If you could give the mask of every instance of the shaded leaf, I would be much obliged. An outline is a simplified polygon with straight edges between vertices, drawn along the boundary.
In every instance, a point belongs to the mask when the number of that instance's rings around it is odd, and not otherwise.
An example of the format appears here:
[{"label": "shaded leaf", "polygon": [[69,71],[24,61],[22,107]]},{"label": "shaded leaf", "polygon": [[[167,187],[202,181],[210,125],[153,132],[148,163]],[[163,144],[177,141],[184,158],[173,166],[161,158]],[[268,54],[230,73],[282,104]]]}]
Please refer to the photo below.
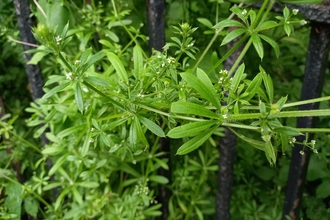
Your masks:
[{"label": "shaded leaf", "polygon": [[188,154],[190,152],[196,149],[202,145],[205,141],[209,139],[214,132],[218,127],[218,126],[213,127],[213,128],[206,130],[185,143],[177,150],[177,154],[180,155]]}]

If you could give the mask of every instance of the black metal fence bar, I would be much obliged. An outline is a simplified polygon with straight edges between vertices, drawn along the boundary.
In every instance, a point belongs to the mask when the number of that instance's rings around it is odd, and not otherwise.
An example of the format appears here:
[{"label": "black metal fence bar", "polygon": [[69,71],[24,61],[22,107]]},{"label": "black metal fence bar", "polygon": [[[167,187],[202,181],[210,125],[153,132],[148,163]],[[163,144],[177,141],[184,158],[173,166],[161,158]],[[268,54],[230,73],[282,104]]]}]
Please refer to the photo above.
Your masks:
[{"label": "black metal fence bar", "polygon": [[[317,22],[312,22],[311,27],[310,38],[307,56],[303,86],[301,94],[301,100],[312,99],[320,96],[322,89],[324,77],[327,66],[327,61],[329,53],[330,43],[330,24],[319,23]],[[294,220],[299,218],[299,210],[301,203],[302,195],[311,151],[307,149],[302,156],[301,152],[303,149],[301,145],[296,145],[293,149],[292,158],[290,166],[289,178],[288,178],[284,209],[283,210],[283,219],[286,219],[286,214]],[[298,118],[297,127],[301,128],[314,127],[315,119],[311,117],[306,117],[302,118]],[[318,103],[305,105],[300,107],[301,110],[317,109],[319,105]],[[303,141],[306,137],[298,136],[297,141]],[[312,139],[312,135],[310,135],[310,139]]]},{"label": "black metal fence bar", "polygon": [[[149,39],[149,50],[150,56],[153,49],[161,51],[166,42],[165,41],[165,0],[146,0],[147,10],[148,33]],[[172,176],[171,167],[170,140],[166,138],[161,138],[159,144],[159,152],[163,152],[166,154],[162,158],[166,158],[168,162],[169,168],[170,169],[166,170],[162,167],[157,171],[159,175],[166,177],[171,184],[171,174]],[[162,210],[162,215],[159,219],[166,220],[169,215],[168,203],[172,194],[168,187],[160,184],[158,188],[159,192],[157,199],[162,205],[161,212]]]}]

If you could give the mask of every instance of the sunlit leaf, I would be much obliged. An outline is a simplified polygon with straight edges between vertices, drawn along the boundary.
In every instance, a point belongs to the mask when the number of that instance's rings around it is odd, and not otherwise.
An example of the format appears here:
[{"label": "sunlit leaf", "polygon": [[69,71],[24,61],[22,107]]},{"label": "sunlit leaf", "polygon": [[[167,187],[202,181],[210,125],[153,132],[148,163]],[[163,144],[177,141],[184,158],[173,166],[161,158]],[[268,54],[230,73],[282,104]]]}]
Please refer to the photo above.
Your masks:
[{"label": "sunlit leaf", "polygon": [[206,130],[217,123],[217,121],[215,121],[211,120],[213,121],[208,121],[194,122],[186,124],[176,127],[172,129],[168,132],[167,136],[171,138],[180,138],[190,136],[192,136],[198,133]]}]

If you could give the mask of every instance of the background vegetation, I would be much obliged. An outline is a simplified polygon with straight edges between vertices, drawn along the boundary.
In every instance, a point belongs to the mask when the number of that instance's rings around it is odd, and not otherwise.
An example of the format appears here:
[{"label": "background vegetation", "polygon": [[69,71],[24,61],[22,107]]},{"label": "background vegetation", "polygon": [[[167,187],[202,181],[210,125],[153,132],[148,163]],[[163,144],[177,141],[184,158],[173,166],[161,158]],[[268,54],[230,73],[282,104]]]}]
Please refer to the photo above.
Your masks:
[{"label": "background vegetation", "polygon": [[[221,128],[197,150],[185,155],[173,155],[186,139],[171,140],[172,163],[162,158],[163,153],[158,151],[159,137],[144,129],[149,148],[145,148],[145,142],[140,133],[134,133],[130,127],[135,119],[109,106],[110,101],[90,92],[88,87],[68,89],[48,99],[29,104],[31,100],[22,57],[22,46],[10,39],[19,39],[12,0],[1,0],[0,5],[0,68],[0,90],[6,112],[12,114],[6,124],[1,124],[2,141],[0,147],[0,180],[1,186],[0,219],[17,219],[28,215],[43,219],[155,219],[162,214],[157,199],[159,183],[166,185],[173,193],[169,203],[169,219],[214,219],[219,151],[217,146],[222,135]],[[117,55],[126,69],[135,69],[132,59],[136,39],[142,47],[141,54],[148,52],[145,1],[140,0],[130,1],[95,1],[78,3],[74,1],[38,1],[48,16],[47,21],[31,1],[32,18],[46,26],[35,26],[34,32],[38,34],[40,43],[48,43],[39,36],[49,37],[47,30],[54,31],[60,43],[66,38],[62,31],[69,20],[68,40],[61,50],[66,51],[65,60],[69,61],[77,68],[84,68],[90,77],[103,77],[115,90],[109,94],[122,90],[111,73],[110,63],[100,60],[85,68],[89,54],[96,54],[103,49],[109,49]],[[232,219],[280,219],[282,211],[290,160],[290,147],[285,154],[277,154],[277,164],[270,166],[264,152],[254,148],[238,139],[233,191],[231,206]],[[246,78],[253,79],[261,64],[273,80],[275,101],[288,94],[288,102],[299,101],[309,36],[309,25],[297,26],[289,37],[281,26],[265,33],[279,43],[280,55],[278,59],[272,47],[264,43],[265,55],[261,62],[256,51],[252,47],[244,58]],[[198,58],[213,36],[214,31],[211,27],[229,16],[232,3],[212,0],[166,0],[166,42],[173,42],[173,37],[179,37],[174,26],[188,22],[191,27],[199,27],[193,33],[195,54],[190,54]],[[319,154],[313,154],[309,166],[302,210],[302,219],[327,219],[330,214],[330,176],[329,163],[330,143],[328,134],[317,134],[315,138]],[[43,77],[48,83],[47,92],[56,87],[51,82],[65,81],[75,77],[63,68],[63,60],[58,59],[59,52],[51,53],[42,47],[30,62],[41,66]],[[219,45],[227,34],[227,30],[223,30],[199,67],[206,72],[226,53],[226,48]],[[133,101],[164,96],[171,101],[182,94],[171,94],[171,87],[165,89],[159,84],[167,81],[150,71],[156,79],[153,85],[159,91],[155,94],[131,93]],[[175,57],[176,47],[170,47],[166,53],[155,53],[154,57],[144,59],[151,66],[157,67],[168,61],[168,55]],[[160,123],[171,119],[141,111],[140,116]],[[160,167],[172,170],[172,183],[168,184],[168,179],[156,173]],[[196,61],[189,58],[181,61],[181,70],[193,67]],[[330,96],[328,68],[322,96]],[[42,149],[39,138],[46,131],[50,143]],[[320,117],[317,126],[326,128],[330,126],[328,118]],[[290,118],[283,121],[284,125],[295,127],[295,119]],[[76,91],[80,91],[85,102],[79,105]],[[46,163],[48,157],[53,161],[53,168],[48,171]],[[169,75],[176,66],[170,63],[167,70]],[[329,109],[329,102],[323,102],[320,108]],[[12,167],[14,163],[19,163],[19,170]],[[148,124],[147,120],[140,119],[142,125]],[[90,80],[98,85],[102,86],[102,82]],[[302,20],[302,16],[298,14],[295,19]],[[176,122],[168,121],[173,127]],[[91,120],[86,124],[86,116]],[[222,64],[216,71],[223,69]],[[144,144],[136,144],[137,140]],[[142,126],[135,121],[136,126]]]}]

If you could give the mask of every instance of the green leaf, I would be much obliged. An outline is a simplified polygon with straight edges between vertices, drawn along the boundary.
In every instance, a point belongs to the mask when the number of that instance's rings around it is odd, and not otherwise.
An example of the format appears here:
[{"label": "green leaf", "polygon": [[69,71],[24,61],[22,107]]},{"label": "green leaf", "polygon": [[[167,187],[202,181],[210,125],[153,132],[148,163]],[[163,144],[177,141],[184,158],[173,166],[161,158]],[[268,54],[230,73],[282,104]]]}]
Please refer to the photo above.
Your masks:
[{"label": "green leaf", "polygon": [[197,21],[209,28],[212,28],[213,25],[211,21],[205,18],[197,18]]},{"label": "green leaf", "polygon": [[218,29],[228,27],[240,27],[244,29],[245,28],[246,28],[241,22],[234,20],[226,20],[222,21],[218,23],[214,26],[213,27],[214,29]]},{"label": "green leaf", "polygon": [[47,55],[50,53],[48,52],[38,52],[36,53],[35,53],[31,59],[27,62],[27,64],[36,65]]},{"label": "green leaf", "polygon": [[127,83],[128,81],[128,77],[125,69],[122,63],[118,57],[118,56],[111,52],[109,52],[108,51],[107,56],[109,60],[112,64],[116,71],[118,75],[119,79]]},{"label": "green leaf", "polygon": [[277,103],[279,110],[281,110],[285,104],[287,100],[288,96],[284,96],[286,97],[282,97],[277,101],[276,105]]},{"label": "green leaf", "polygon": [[46,147],[46,148],[42,150],[42,154],[47,155],[56,155],[64,151],[64,148],[62,147],[57,146],[53,146],[51,147]]},{"label": "green leaf", "polygon": [[[84,81],[86,81],[91,84],[93,85],[97,84],[96,85],[105,87],[110,85],[110,84],[106,79],[106,77],[102,76],[102,78],[94,76],[88,76],[90,77],[86,77],[85,76]],[[99,75],[101,75],[100,73]]]},{"label": "green leaf", "polygon": [[260,113],[264,116],[266,116],[267,112],[266,111],[266,107],[265,103],[264,103],[260,101],[259,104],[259,109]]},{"label": "green leaf", "polygon": [[286,24],[285,22],[284,27],[284,29],[287,35],[290,36],[292,28],[290,24]]},{"label": "green leaf", "polygon": [[83,65],[81,71],[83,73],[87,70],[98,61],[102,59],[106,54],[106,52],[104,51],[100,51],[94,55],[84,64]]},{"label": "green leaf", "polygon": [[330,189],[329,184],[330,186],[330,180],[328,179],[322,179],[322,183],[316,188],[316,194],[317,198],[326,198],[330,196]]},{"label": "green leaf", "polygon": [[219,122],[215,121],[211,120],[212,121],[208,121],[194,122],[179,126],[172,129],[168,132],[167,136],[171,138],[182,138],[184,137],[196,135],[198,133],[206,130],[217,123]]},{"label": "green leaf", "polygon": [[273,102],[274,92],[273,83],[271,77],[267,74],[266,73],[262,67],[261,66],[259,67],[262,74],[264,85],[266,89],[267,94],[270,102],[271,103]]},{"label": "green leaf", "polygon": [[39,207],[39,203],[38,200],[33,197],[34,196],[29,195],[24,198],[24,208],[27,213],[32,216],[36,218],[37,216],[38,211]]},{"label": "green leaf", "polygon": [[252,25],[254,22],[256,18],[256,12],[252,10],[250,10],[248,14],[250,19],[250,24]]},{"label": "green leaf", "polygon": [[171,112],[174,113],[183,114],[194,115],[212,118],[219,119],[220,116],[208,109],[203,106],[194,103],[186,102],[175,102],[171,104]]},{"label": "green leaf", "polygon": [[61,166],[66,160],[68,155],[64,155],[62,156],[56,160],[56,161],[52,167],[49,171],[49,174],[50,176],[54,174]]},{"label": "green leaf", "polygon": [[84,110],[84,104],[82,94],[82,90],[80,86],[80,82],[76,82],[75,91],[74,90],[75,94],[75,101],[77,105],[78,109],[82,114]]},{"label": "green leaf", "polygon": [[190,152],[196,149],[202,145],[205,141],[209,139],[214,132],[218,127],[219,126],[216,126],[212,128],[204,131],[190,140],[188,141],[184,144],[177,150],[177,154],[180,155],[188,154]]},{"label": "green leaf", "polygon": [[64,27],[61,34],[61,38],[64,39],[65,39],[69,28],[69,22],[67,22],[67,23]]},{"label": "green leaf", "polygon": [[143,67],[143,59],[142,50],[139,45],[136,45],[133,50],[133,57],[134,67],[133,74],[135,78],[140,80],[142,79]]},{"label": "green leaf", "polygon": [[[216,93],[214,88],[213,86],[211,87],[207,86],[198,78],[194,75],[190,73],[185,72],[180,74],[183,79],[187,82],[188,86],[195,89],[198,93],[200,95],[211,103],[218,109],[222,109],[221,108],[219,97]],[[205,73],[206,77],[208,77]]]},{"label": "green leaf", "polygon": [[[149,146],[149,144],[142,129],[139,118],[137,117],[134,118],[135,124],[135,128],[137,131],[137,137],[138,139],[136,140],[140,140],[145,146]],[[137,142],[133,143],[136,144],[136,143]]]},{"label": "green leaf", "polygon": [[86,136],[85,134],[85,139],[82,147],[79,149],[80,151],[81,156],[84,157],[86,156],[89,150],[90,144],[91,140],[92,141],[90,129],[88,129],[87,132]]},{"label": "green leaf", "polygon": [[248,101],[252,98],[254,97],[254,96],[257,92],[260,87],[262,81],[262,77],[261,74],[257,74],[249,84],[245,92],[249,93],[248,94],[248,95],[244,100]]},{"label": "green leaf", "polygon": [[282,134],[284,134],[290,136],[294,136],[303,135],[303,133],[301,133],[298,129],[291,127],[284,126],[280,127],[277,127],[273,129],[275,133],[276,132]]},{"label": "green leaf", "polygon": [[322,0],[281,0],[279,1],[285,3],[300,4],[318,4],[322,2]]},{"label": "green leaf", "polygon": [[265,149],[266,157],[268,160],[270,164],[275,164],[276,162],[276,154],[273,146],[271,142],[272,141],[268,141],[265,143],[266,147]]},{"label": "green leaf", "polygon": [[167,184],[169,182],[167,178],[163,176],[157,175],[151,175],[153,176],[149,176],[149,180],[157,183],[163,184]]},{"label": "green leaf", "polygon": [[48,79],[44,86],[47,86],[54,83],[57,83],[66,79],[66,78],[65,76],[55,75],[50,75],[49,77],[49,81]]},{"label": "green leaf", "polygon": [[88,58],[92,51],[92,48],[89,48],[87,49],[83,52],[82,53],[80,59],[80,63],[83,64],[87,61]]},{"label": "green leaf", "polygon": [[105,29],[105,30],[102,31],[114,42],[117,43],[119,42],[119,38],[116,34],[115,32]]},{"label": "green leaf", "polygon": [[64,199],[65,196],[69,193],[71,189],[69,188],[65,188],[60,194],[57,199],[54,206],[55,211],[59,208],[61,204]]},{"label": "green leaf", "polygon": [[50,183],[43,187],[43,190],[46,191],[47,191],[54,188],[58,187],[63,186],[63,182],[52,182],[54,183]]},{"label": "green leaf", "polygon": [[148,131],[149,130],[156,135],[160,137],[165,137],[165,134],[161,127],[157,125],[157,124],[150,120],[144,117],[139,117],[139,119],[142,123],[143,125],[147,127]]},{"label": "green leaf", "polygon": [[258,34],[258,36],[269,44],[271,45],[271,46],[274,50],[277,58],[279,57],[279,53],[280,51],[278,44],[271,38],[267,36],[260,34]]},{"label": "green leaf", "polygon": [[283,15],[286,21],[288,19],[290,15],[290,11],[288,7],[285,7],[283,10]]},{"label": "green leaf", "polygon": [[223,40],[221,44],[221,46],[225,45],[232,41],[233,40],[246,32],[246,29],[239,28],[234,30],[230,32],[229,32]]},{"label": "green leaf", "polygon": [[63,130],[57,134],[57,137],[62,139],[63,138],[69,135],[79,131],[86,127],[86,124],[82,124],[84,125],[79,125],[71,127],[68,128]]},{"label": "green leaf", "polygon": [[262,59],[264,55],[264,51],[262,43],[260,37],[256,34],[252,34],[251,37],[253,45],[257,52],[260,58]]},{"label": "green leaf", "polygon": [[95,188],[99,187],[99,183],[97,182],[76,182],[75,185],[80,186],[86,188]]},{"label": "green leaf", "polygon": [[71,82],[65,81],[64,80],[61,84],[55,87],[46,93],[42,98],[42,99],[46,99],[50,97],[59,92],[70,85]]},{"label": "green leaf", "polygon": [[73,194],[73,196],[77,203],[81,205],[83,204],[83,200],[82,197],[78,191],[76,187],[73,186],[71,189]]},{"label": "green leaf", "polygon": [[229,127],[228,127],[235,135],[244,141],[248,143],[254,147],[260,150],[265,151],[265,142],[260,141],[250,138],[247,137],[241,134],[240,134],[233,129]]},{"label": "green leaf", "polygon": [[264,22],[259,25],[258,25],[257,29],[263,29],[261,30],[272,28],[277,25],[277,22],[273,21],[266,21]]},{"label": "green leaf", "polygon": [[281,142],[281,148],[283,153],[286,152],[288,144],[288,136],[284,134],[280,134]]},{"label": "green leaf", "polygon": [[7,184],[6,182],[5,193],[6,197],[4,197],[4,204],[2,205],[8,209],[7,212],[16,216],[9,219],[13,220],[20,220],[21,218],[21,207],[23,191],[21,186],[20,185],[20,184],[12,182],[8,182]]},{"label": "green leaf", "polygon": [[136,125],[136,123],[135,119],[133,120],[132,120],[129,131],[129,143],[133,145],[135,145],[137,143],[138,137]]},{"label": "green leaf", "polygon": [[236,72],[233,78],[232,77],[232,82],[230,90],[231,93],[235,93],[238,87],[242,80],[245,68],[245,64],[243,62],[238,68],[236,71]]}]

